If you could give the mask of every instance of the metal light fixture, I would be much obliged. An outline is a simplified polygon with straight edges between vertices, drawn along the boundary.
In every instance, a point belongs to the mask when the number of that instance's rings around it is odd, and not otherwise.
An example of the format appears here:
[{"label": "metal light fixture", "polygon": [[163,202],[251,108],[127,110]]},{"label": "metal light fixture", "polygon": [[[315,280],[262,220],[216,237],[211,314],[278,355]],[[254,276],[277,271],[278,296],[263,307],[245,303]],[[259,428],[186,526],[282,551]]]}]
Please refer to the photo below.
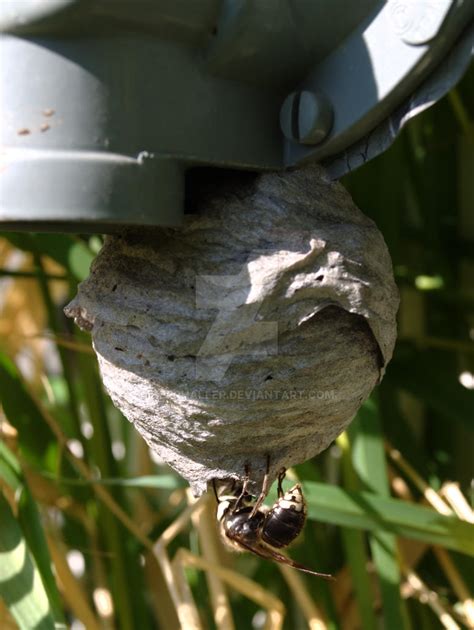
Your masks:
[{"label": "metal light fixture", "polygon": [[406,119],[439,98],[461,77],[471,58],[474,6],[471,0],[361,0],[357,2],[305,0],[205,0],[174,3],[164,1],[4,0],[0,4],[2,129],[1,134],[0,222],[3,229],[65,231],[113,231],[125,225],[179,225],[182,219],[186,173],[193,167],[210,166],[249,170],[277,170],[311,161],[322,162],[335,179],[385,150]]}]

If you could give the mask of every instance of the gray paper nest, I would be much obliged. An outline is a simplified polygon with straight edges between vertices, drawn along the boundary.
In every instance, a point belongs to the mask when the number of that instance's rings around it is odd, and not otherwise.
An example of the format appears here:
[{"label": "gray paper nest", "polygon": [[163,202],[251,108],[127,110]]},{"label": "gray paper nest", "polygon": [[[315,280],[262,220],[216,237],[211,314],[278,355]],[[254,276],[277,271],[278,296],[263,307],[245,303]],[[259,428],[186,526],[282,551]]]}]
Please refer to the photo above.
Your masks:
[{"label": "gray paper nest", "polygon": [[78,295],[64,310],[83,328],[90,329],[104,384],[113,401],[161,457],[190,482],[193,492],[200,496],[211,479],[242,478],[247,463],[256,486],[262,483],[267,453],[270,457],[270,478],[274,479],[278,470],[304,461],[324,450],[347,425],[381,377],[394,347],[398,298],[387,248],[375,224],[360,212],[341,185],[329,181],[321,167],[314,166],[295,172],[258,175],[251,182],[201,195],[198,214],[188,216],[184,228],[147,230],[108,238],[93,265],[90,277],[80,285]]}]

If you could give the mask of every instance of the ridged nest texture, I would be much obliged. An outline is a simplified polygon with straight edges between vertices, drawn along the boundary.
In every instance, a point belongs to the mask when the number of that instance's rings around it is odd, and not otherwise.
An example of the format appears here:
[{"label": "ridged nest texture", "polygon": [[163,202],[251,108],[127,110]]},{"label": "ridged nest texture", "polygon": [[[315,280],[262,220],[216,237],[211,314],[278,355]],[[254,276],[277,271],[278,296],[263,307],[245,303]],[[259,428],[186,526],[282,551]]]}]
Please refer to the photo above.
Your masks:
[{"label": "ridged nest texture", "polygon": [[321,452],[342,432],[381,377],[395,345],[398,298],[388,251],[377,226],[360,212],[342,186],[329,180],[321,167],[311,166],[300,171],[258,175],[249,182],[222,187],[216,186],[199,198],[198,213],[188,216],[182,228],[137,231],[107,238],[89,274],[66,311],[80,326],[90,330],[105,386],[113,401],[163,459],[188,480],[196,496],[202,493],[212,479],[242,478],[248,464],[253,484],[261,485],[268,454],[272,480],[281,468],[300,463]]}]

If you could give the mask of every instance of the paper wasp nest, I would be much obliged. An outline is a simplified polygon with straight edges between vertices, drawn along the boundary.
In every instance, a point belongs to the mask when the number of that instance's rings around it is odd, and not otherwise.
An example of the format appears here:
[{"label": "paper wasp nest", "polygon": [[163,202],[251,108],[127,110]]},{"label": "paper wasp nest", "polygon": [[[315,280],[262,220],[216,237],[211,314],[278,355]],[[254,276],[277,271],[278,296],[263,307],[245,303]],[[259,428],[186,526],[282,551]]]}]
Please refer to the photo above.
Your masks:
[{"label": "paper wasp nest", "polygon": [[198,214],[188,216],[183,228],[149,229],[108,238],[91,269],[91,273],[66,311],[81,327],[91,330],[104,384],[113,401],[161,457],[189,481],[195,494],[202,494],[211,478],[243,477],[245,463],[250,465],[252,481],[261,484],[267,453],[270,457],[270,475],[273,480],[280,468],[302,462],[324,450],[346,426],[383,374],[395,341],[398,298],[387,248],[375,224],[359,211],[341,185],[329,181],[321,167],[312,166],[301,171],[258,175],[243,183],[219,190],[216,183],[211,192],[200,197]]}]

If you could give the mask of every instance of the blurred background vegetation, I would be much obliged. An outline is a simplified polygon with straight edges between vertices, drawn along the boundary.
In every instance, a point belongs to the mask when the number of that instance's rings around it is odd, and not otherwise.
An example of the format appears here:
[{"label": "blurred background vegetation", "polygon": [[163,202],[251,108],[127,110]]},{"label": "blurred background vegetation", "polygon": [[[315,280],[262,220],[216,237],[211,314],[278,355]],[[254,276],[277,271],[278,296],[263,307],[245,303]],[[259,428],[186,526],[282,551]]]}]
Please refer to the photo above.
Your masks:
[{"label": "blurred background vegetation", "polygon": [[141,438],[104,395],[89,337],[61,314],[101,246],[101,235],[0,234],[0,627],[98,629],[250,628],[375,629],[474,628],[474,563],[474,513],[472,509],[474,345],[474,73],[472,69],[456,90],[409,123],[389,151],[343,180],[359,207],[376,221],[390,249],[401,294],[398,346],[385,378],[345,433],[321,456],[290,471],[303,482],[311,519],[291,555],[314,569],[333,573],[338,579],[332,584],[261,560],[248,554],[228,556],[218,544],[211,498],[194,505],[181,479],[154,457]]}]

